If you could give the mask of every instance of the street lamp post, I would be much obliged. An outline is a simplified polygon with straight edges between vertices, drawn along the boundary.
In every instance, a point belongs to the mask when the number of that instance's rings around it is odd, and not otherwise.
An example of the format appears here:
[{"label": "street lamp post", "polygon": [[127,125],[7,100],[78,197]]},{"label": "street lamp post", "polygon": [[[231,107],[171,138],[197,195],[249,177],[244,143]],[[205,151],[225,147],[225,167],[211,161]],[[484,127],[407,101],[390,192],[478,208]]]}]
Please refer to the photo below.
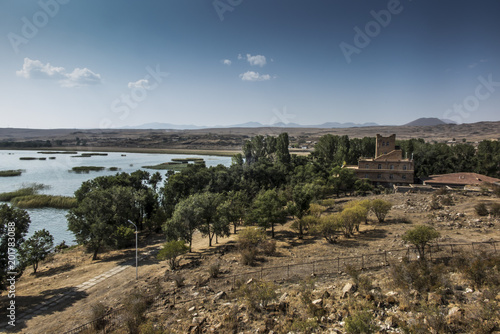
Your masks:
[{"label": "street lamp post", "polygon": [[132,222],[133,221],[128,220],[128,222],[135,226],[136,231],[135,233],[136,245],[136,281],[138,278],[138,234],[137,225]]}]

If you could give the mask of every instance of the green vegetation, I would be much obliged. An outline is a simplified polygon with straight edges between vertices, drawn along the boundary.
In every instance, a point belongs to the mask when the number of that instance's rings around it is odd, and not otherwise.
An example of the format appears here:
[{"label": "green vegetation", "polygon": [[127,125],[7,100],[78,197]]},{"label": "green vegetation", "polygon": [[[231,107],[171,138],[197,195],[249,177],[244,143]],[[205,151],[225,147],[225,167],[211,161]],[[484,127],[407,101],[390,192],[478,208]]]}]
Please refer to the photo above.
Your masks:
[{"label": "green vegetation", "polygon": [[405,232],[405,234],[401,237],[405,241],[411,243],[415,246],[419,254],[420,260],[425,261],[425,251],[426,247],[431,241],[440,237],[440,233],[432,227],[427,225],[417,225],[411,229]]},{"label": "green vegetation", "polygon": [[28,213],[24,210],[10,207],[6,204],[1,204],[0,207],[0,290],[3,290],[7,284],[6,280],[8,271],[14,271],[18,269],[18,265],[14,260],[12,263],[12,256],[9,262],[9,256],[8,249],[11,248],[20,249],[21,246],[28,231],[29,226],[31,222]]},{"label": "green vegetation", "polygon": [[192,164],[199,165],[205,165],[205,162],[203,158],[174,158],[170,160],[172,161],[171,162],[167,162],[156,165],[150,166],[143,166],[142,168],[161,170],[165,170],[180,171]]},{"label": "green vegetation", "polygon": [[23,170],[19,169],[20,170],[6,170],[0,171],[0,177],[5,177],[20,176],[22,174]]},{"label": "green vegetation", "polygon": [[[108,156],[108,153],[81,153],[80,155],[70,156],[73,157],[78,158],[82,157],[85,158],[95,156]],[[77,153],[76,151],[75,153]]]},{"label": "green vegetation", "polygon": [[36,153],[43,154],[78,154],[78,152],[76,151],[40,151]]},{"label": "green vegetation", "polygon": [[88,173],[91,171],[100,171],[105,170],[105,167],[95,166],[76,166],[71,169],[70,172],[83,173]]},{"label": "green vegetation", "polygon": [[175,241],[169,241],[164,244],[162,249],[158,252],[157,259],[162,260],[167,260],[170,268],[172,270],[176,270],[179,264],[179,260],[178,257],[188,252],[189,248],[185,243],[185,242],[181,240]]},{"label": "green vegetation", "polygon": [[16,206],[20,208],[37,208],[48,207],[60,209],[68,209],[72,208],[76,206],[76,200],[74,197],[60,196],[37,194],[32,194],[34,195],[17,196],[11,199],[11,203]]},{"label": "green vegetation", "polygon": [[42,184],[39,184],[35,183],[28,186],[26,186],[15,191],[11,192],[0,193],[0,201],[5,202],[11,201],[12,200],[17,197],[34,195],[38,193],[38,191],[48,188],[48,187]]},{"label": "green vegetation", "polygon": [[33,235],[23,243],[20,249],[20,261],[23,267],[28,265],[32,265],[34,274],[37,272],[39,262],[43,260],[52,252],[53,248],[53,236],[47,230],[44,229],[37,231]]},{"label": "green vegetation", "polygon": [[76,206],[70,210],[67,216],[68,222],[68,229],[74,233],[77,243],[86,246],[88,250],[93,253],[93,260],[97,259],[97,255],[104,246],[115,248],[123,246],[121,242],[124,237],[131,234],[124,227],[131,228],[128,219],[137,224],[139,230],[146,230],[159,232],[161,228],[161,223],[165,221],[165,213],[159,206],[158,193],[150,186],[155,182],[160,182],[157,175],[153,180],[149,173],[140,170],[130,174],[123,173],[112,176],[102,176],[82,183],[81,187],[75,192]]}]

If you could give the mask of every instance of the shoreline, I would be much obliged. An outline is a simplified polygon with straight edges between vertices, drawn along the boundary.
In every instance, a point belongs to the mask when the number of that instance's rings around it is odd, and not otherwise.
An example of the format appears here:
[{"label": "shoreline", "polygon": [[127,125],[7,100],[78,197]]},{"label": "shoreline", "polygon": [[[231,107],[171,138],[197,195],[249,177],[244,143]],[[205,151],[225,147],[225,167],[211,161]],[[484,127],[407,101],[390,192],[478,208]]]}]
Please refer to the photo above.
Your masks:
[{"label": "shoreline", "polygon": [[194,155],[217,156],[232,156],[241,152],[241,150],[220,150],[198,149],[177,149],[145,148],[133,148],[111,147],[102,147],[80,146],[73,146],[71,147],[56,147],[30,148],[26,147],[20,148],[11,147],[7,148],[0,148],[0,150],[5,151],[73,151],[96,152],[134,153],[142,153],[165,154],[177,154]]}]

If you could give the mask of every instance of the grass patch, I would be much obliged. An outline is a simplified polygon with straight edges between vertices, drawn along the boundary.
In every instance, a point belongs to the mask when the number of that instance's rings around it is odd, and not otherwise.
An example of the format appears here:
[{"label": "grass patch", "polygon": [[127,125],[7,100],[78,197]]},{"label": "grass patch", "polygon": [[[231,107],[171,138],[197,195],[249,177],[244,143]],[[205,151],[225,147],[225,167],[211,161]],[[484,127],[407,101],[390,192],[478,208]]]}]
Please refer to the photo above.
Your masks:
[{"label": "grass patch", "polygon": [[23,170],[19,169],[20,170],[6,170],[0,171],[0,177],[5,177],[20,176],[22,174]]},{"label": "grass patch", "polygon": [[188,163],[174,162],[165,162],[167,163],[162,163],[157,165],[149,166],[142,166],[142,168],[158,170],[172,170],[177,171],[181,170],[185,168],[189,165]]},{"label": "grass patch", "polygon": [[76,198],[72,197],[62,196],[46,195],[35,194],[29,195],[16,197],[11,200],[12,204],[20,208],[43,208],[47,207],[61,209],[69,209],[75,207],[77,203]]},{"label": "grass patch", "polygon": [[78,154],[78,152],[76,151],[41,151],[36,153],[43,154]]},{"label": "grass patch", "polygon": [[84,157],[101,156],[108,156],[108,153],[82,153],[79,155],[71,156],[74,157],[78,158],[81,157],[86,158]]},{"label": "grass patch", "polygon": [[5,202],[10,201],[14,198],[22,196],[28,196],[37,194],[39,190],[47,189],[49,187],[48,186],[41,184],[37,184],[35,183],[28,186],[25,186],[17,190],[12,192],[8,192],[0,193],[0,201],[1,201]]},{"label": "grass patch", "polygon": [[76,166],[71,169],[70,172],[81,173],[88,173],[91,171],[100,171],[105,170],[105,167],[95,166]]}]

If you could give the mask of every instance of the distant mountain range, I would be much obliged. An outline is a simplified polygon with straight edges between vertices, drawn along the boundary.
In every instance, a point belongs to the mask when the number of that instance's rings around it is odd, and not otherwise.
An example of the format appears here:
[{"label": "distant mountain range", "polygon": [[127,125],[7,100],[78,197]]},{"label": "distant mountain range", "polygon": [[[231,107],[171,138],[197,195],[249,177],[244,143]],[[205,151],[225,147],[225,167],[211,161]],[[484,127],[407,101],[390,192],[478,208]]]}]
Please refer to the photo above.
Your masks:
[{"label": "distant mountain range", "polygon": [[257,122],[249,122],[240,124],[221,126],[210,126],[182,125],[155,122],[153,123],[148,123],[137,126],[131,126],[123,127],[123,129],[162,129],[185,130],[216,128],[252,128],[273,127],[296,128],[343,128],[360,127],[381,126],[376,123],[367,123],[359,124],[350,122],[348,123],[328,122],[316,125],[303,125],[295,123],[285,123],[281,122],[268,125]]},{"label": "distant mountain range", "polygon": [[[216,128],[263,128],[268,127],[291,128],[343,128],[366,127],[370,127],[383,126],[374,122],[362,123],[363,124],[349,122],[345,123],[333,122],[327,122],[315,125],[305,125],[294,123],[286,123],[280,122],[270,125],[257,122],[249,122],[240,124],[228,125],[205,126],[189,125],[182,125],[167,123],[154,122],[152,123],[148,123],[136,126],[130,126],[122,127],[122,129],[136,129],[147,130],[151,129],[174,130],[190,130]],[[420,118],[404,125],[405,126],[431,126],[447,124],[457,124],[450,120],[434,118]]]},{"label": "distant mountain range", "polygon": [[420,118],[404,125],[405,126],[432,126],[448,124],[456,124],[456,122],[447,119],[429,118]]}]

